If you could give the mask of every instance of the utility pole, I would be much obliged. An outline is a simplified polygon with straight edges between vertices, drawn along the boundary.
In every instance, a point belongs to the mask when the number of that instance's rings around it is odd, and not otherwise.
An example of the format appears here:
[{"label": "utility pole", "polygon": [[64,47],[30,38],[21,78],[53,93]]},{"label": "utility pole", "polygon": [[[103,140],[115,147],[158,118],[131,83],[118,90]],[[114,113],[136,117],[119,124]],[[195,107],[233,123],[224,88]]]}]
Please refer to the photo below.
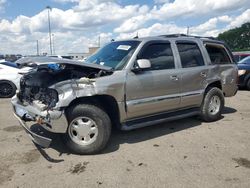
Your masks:
[{"label": "utility pole", "polygon": [[37,39],[36,43],[37,41],[37,56],[39,56],[39,41]]},{"label": "utility pole", "polygon": [[55,36],[56,35],[52,34],[52,40],[53,52],[54,56],[56,54],[55,51]]},{"label": "utility pole", "polygon": [[52,45],[51,32],[50,16],[50,11],[52,11],[52,8],[49,6],[46,7],[46,8],[48,11],[48,20],[49,32],[50,46],[50,53],[52,56]]},{"label": "utility pole", "polygon": [[99,34],[98,41],[98,46],[100,49],[101,41],[101,36]]},{"label": "utility pole", "polygon": [[187,26],[187,36],[189,36],[189,28],[191,27]]}]

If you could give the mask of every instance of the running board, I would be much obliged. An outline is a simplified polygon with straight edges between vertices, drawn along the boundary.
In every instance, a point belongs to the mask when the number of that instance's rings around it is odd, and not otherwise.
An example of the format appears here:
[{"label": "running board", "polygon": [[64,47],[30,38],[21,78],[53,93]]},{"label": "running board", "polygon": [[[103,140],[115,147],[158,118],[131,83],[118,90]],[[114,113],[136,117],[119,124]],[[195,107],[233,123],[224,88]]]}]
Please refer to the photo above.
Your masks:
[{"label": "running board", "polygon": [[191,108],[193,109],[188,109],[174,112],[170,112],[162,114],[154,115],[155,116],[146,117],[138,119],[126,121],[127,122],[122,123],[121,130],[127,131],[144,127],[162,123],[165,122],[182,119],[185,118],[197,115],[201,114],[200,113],[200,108]]}]

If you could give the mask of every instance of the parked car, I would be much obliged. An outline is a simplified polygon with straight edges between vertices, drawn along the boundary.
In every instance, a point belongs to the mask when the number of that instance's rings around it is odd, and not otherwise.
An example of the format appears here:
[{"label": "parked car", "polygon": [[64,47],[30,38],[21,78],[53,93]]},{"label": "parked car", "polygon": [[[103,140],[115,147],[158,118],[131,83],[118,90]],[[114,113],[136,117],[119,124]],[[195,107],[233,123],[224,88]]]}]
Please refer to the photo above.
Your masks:
[{"label": "parked car", "polygon": [[61,62],[63,60],[65,62],[69,61],[72,62],[70,59],[64,58],[65,59],[56,57],[42,56],[35,56],[33,57],[23,57],[18,60],[15,62],[19,68],[25,67],[29,67],[36,68],[39,64],[40,68],[42,64],[45,65],[47,65],[51,63],[54,64],[58,62]]},{"label": "parked car", "polygon": [[19,69],[15,63],[8,62],[4,61],[0,61],[0,98],[9,98],[14,96],[16,92],[16,89],[19,89],[20,77],[21,79],[22,75],[30,70],[30,68]]},{"label": "parked car", "polygon": [[111,135],[111,127],[115,126],[122,130],[130,130],[177,119],[200,115],[203,120],[209,122],[219,120],[224,106],[224,97],[230,97],[235,95],[237,91],[237,81],[238,73],[237,66],[233,61],[233,55],[223,42],[208,38],[183,36],[184,35],[166,35],[164,36],[141,38],[111,42],[102,48],[84,62],[67,61],[63,60],[55,62],[57,68],[33,72],[26,75],[21,79],[20,90],[12,99],[15,115],[21,124],[32,137],[34,142],[44,147],[49,147],[52,140],[31,130],[30,124],[39,124],[50,132],[62,133],[66,145],[74,152],[85,154],[92,154],[100,152],[106,145]]},{"label": "parked car", "polygon": [[5,59],[4,55],[0,54],[0,61],[2,60],[6,60]]},{"label": "parked car", "polygon": [[54,55],[48,55],[48,57],[58,58],[65,59],[73,59],[73,56],[68,56]]},{"label": "parked car", "polygon": [[247,57],[238,62],[238,66],[239,72],[238,70],[239,80],[239,85],[240,87],[244,87],[248,89],[249,91],[250,89],[250,56]]},{"label": "parked car", "polygon": [[233,52],[234,58],[236,62],[238,62],[247,57],[250,56],[250,52]]}]

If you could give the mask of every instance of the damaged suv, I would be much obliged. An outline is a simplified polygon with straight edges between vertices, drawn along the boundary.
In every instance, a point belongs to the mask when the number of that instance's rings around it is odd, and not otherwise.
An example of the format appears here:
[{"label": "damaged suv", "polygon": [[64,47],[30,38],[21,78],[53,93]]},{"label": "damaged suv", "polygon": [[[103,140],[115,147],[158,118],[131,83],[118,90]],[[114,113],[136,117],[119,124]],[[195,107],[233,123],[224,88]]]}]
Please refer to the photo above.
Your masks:
[{"label": "damaged suv", "polygon": [[138,38],[112,42],[103,47],[83,63],[74,61],[50,58],[39,58],[31,60],[36,64],[33,71],[23,76],[20,82],[20,89],[12,100],[15,115],[21,124],[32,137],[34,142],[44,147],[49,147],[52,140],[33,131],[29,125],[38,124],[50,132],[61,133],[66,145],[74,152],[84,154],[93,154],[101,151],[106,145],[110,137],[112,125],[122,130],[130,130],[163,122],[198,115],[205,121],[211,122],[220,119],[222,110],[224,106],[224,97],[230,97],[235,95],[237,91],[237,69],[230,51],[224,43],[211,38],[193,37],[181,35],[166,35],[156,37]]}]

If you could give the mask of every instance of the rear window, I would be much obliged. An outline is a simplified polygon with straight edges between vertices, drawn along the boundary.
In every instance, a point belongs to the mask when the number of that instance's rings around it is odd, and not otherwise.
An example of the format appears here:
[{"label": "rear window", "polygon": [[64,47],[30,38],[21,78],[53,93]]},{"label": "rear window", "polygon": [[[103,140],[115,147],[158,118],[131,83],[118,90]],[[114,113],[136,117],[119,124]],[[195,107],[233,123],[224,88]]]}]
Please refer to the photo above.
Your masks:
[{"label": "rear window", "polygon": [[182,67],[185,68],[194,67],[203,66],[204,64],[204,60],[200,50],[197,44],[195,43],[185,43],[179,42],[178,41],[177,46],[179,53],[181,61]]},{"label": "rear window", "polygon": [[250,64],[250,56],[247,57],[238,62],[238,64]]},{"label": "rear window", "polygon": [[221,45],[205,44],[206,49],[208,53],[212,64],[230,64],[232,63],[228,54],[224,47],[220,46]]},{"label": "rear window", "polygon": [[67,59],[73,59],[73,57],[71,56],[62,56],[62,58]]}]

